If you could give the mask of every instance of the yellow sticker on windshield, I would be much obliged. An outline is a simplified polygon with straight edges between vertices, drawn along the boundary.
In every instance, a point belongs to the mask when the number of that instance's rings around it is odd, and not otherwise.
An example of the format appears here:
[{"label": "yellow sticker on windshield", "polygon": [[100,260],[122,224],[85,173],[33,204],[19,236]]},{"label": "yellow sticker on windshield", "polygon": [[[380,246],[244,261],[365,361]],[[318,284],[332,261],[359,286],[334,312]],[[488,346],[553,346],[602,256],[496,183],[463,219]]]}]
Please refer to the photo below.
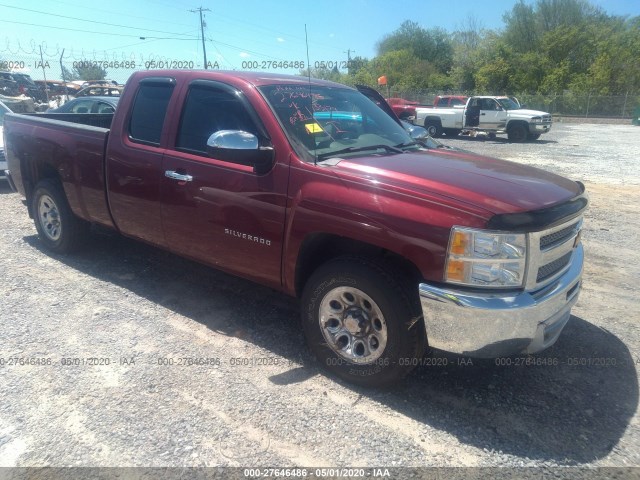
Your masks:
[{"label": "yellow sticker on windshield", "polygon": [[319,133],[324,132],[322,128],[318,123],[314,122],[312,123],[306,124],[305,127],[308,133]]}]

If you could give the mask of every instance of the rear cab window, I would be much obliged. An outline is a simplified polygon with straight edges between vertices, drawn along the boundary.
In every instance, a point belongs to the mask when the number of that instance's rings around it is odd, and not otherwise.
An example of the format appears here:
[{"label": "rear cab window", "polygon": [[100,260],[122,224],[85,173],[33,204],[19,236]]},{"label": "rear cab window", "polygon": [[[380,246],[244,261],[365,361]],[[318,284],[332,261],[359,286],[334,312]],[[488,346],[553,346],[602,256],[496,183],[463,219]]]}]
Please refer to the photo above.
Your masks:
[{"label": "rear cab window", "polygon": [[134,101],[129,122],[128,134],[131,141],[142,144],[159,146],[167,110],[175,85],[175,81],[170,78],[159,77],[157,78],[146,78],[141,81],[139,88]]}]

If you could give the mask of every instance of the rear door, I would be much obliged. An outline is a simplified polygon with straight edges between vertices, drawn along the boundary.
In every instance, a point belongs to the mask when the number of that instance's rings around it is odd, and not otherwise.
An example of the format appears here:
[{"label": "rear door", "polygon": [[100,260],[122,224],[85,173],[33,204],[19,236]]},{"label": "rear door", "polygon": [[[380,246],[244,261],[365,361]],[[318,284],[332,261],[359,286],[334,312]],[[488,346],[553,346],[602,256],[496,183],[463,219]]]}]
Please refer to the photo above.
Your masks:
[{"label": "rear door", "polygon": [[140,81],[133,103],[132,109],[119,134],[121,138],[110,138],[107,150],[107,184],[111,212],[117,226],[122,233],[161,246],[166,244],[162,227],[160,200],[160,182],[163,177],[162,164],[164,149],[161,145],[163,127],[169,104],[176,82],[170,77],[149,77]]},{"label": "rear door", "polygon": [[270,147],[271,142],[261,121],[241,91],[227,84],[209,80],[194,80],[188,86],[177,129],[170,140],[163,162],[163,175],[161,187],[162,217],[167,245],[173,251],[246,277],[279,287],[281,283],[281,260],[288,176],[288,152],[277,152],[272,169],[264,174],[256,174],[251,166],[211,157],[207,154],[207,140],[212,133],[222,130],[241,130],[257,136],[261,147]]}]

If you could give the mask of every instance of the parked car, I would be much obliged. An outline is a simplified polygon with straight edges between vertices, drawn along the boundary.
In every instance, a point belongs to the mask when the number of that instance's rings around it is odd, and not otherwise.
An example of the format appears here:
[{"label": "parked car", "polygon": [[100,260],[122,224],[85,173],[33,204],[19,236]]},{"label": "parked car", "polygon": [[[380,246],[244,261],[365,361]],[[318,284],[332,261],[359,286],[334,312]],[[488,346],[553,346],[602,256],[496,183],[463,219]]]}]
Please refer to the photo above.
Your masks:
[{"label": "parked car", "polygon": [[3,129],[4,117],[6,113],[10,113],[11,111],[4,103],[0,102],[0,178],[5,178],[5,171],[7,168],[7,162],[4,151],[3,136]]},{"label": "parked car", "polygon": [[[361,385],[382,386],[399,380],[421,361],[426,345],[471,357],[491,358],[535,353],[549,347],[558,339],[580,294],[583,260],[580,232],[588,202],[584,185],[540,169],[469,153],[425,146],[413,140],[381,97],[379,106],[353,88],[331,82],[259,72],[165,70],[134,72],[114,116],[67,114],[64,122],[49,115],[7,115],[5,126],[10,184],[23,196],[44,248],[60,253],[70,252],[86,240],[91,222],[300,298],[303,329],[309,346],[323,367],[347,380]],[[105,119],[106,128],[83,125],[93,117]]]},{"label": "parked car", "polygon": [[49,96],[71,95],[75,96],[77,92],[78,92],[82,89],[75,84],[68,82],[66,83],[60,80],[34,80],[34,82],[42,92],[48,91]]},{"label": "parked car", "polygon": [[89,86],[84,88],[83,88],[75,94],[76,97],[95,96],[120,96],[124,87],[116,86]]},{"label": "parked car", "polygon": [[415,123],[417,112],[417,108],[432,108],[445,107],[464,106],[468,97],[461,95],[446,95],[442,96],[438,95],[434,99],[433,105],[421,104],[418,102],[408,100],[398,97],[394,97],[386,99],[387,102],[391,107],[394,112],[400,119]]},{"label": "parked car", "polygon": [[76,98],[67,102],[60,107],[53,109],[48,109],[46,113],[114,113],[120,97],[99,96],[95,97],[84,97]]},{"label": "parked car", "polygon": [[10,72],[4,72],[0,71],[0,94],[11,97],[19,95],[19,92],[17,80],[14,77]]},{"label": "parked car", "polygon": [[395,114],[402,120],[411,122],[415,119],[416,113],[416,108],[420,104],[417,102],[406,100],[402,98],[396,97],[386,99],[386,101],[389,105]]},{"label": "parked car", "polygon": [[92,86],[118,86],[120,85],[117,81],[113,80],[103,79],[101,80],[89,80],[84,82],[83,87]]},{"label": "parked car", "polygon": [[6,80],[13,80],[16,84],[17,91],[13,90],[13,95],[25,95],[32,98],[38,102],[46,102],[47,99],[44,91],[40,90],[28,74],[13,72],[0,72],[0,77]]}]

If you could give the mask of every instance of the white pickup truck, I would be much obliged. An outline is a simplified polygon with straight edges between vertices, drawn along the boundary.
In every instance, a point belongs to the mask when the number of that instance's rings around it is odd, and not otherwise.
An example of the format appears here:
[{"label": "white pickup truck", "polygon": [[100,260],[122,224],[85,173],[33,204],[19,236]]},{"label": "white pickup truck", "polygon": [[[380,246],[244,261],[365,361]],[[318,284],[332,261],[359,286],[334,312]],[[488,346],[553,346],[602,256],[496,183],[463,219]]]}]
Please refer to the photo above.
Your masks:
[{"label": "white pickup truck", "polygon": [[449,108],[416,108],[416,118],[413,122],[417,125],[424,126],[432,137],[438,137],[444,133],[448,136],[456,136],[464,130],[471,131],[482,131],[487,132],[491,135],[506,133],[510,141],[519,142],[538,139],[540,135],[551,130],[552,120],[551,114],[539,111],[524,109],[509,97],[483,96],[469,97],[465,106]]}]

